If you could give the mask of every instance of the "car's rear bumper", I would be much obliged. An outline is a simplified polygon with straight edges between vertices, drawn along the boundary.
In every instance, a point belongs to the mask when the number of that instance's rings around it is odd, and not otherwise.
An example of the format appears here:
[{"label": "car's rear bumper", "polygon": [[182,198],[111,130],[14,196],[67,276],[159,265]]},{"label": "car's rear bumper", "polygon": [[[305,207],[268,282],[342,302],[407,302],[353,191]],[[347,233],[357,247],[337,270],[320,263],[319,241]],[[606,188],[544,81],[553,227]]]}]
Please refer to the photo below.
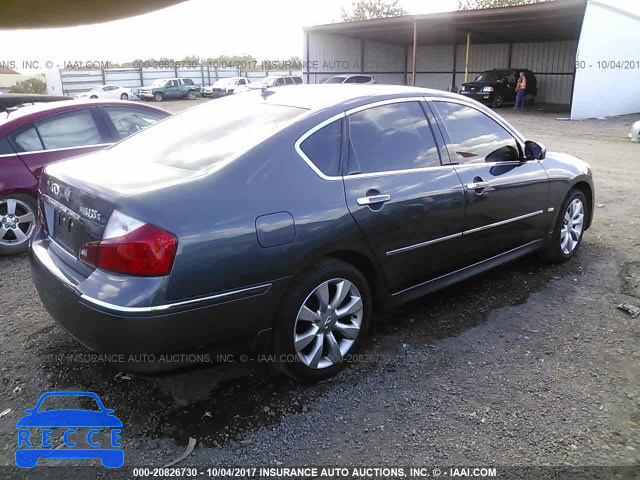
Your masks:
[{"label": "car's rear bumper", "polygon": [[[100,284],[101,291],[108,292],[117,289],[135,288],[136,277],[130,277],[123,281],[106,284],[97,276],[105,274],[98,270],[85,279],[78,279],[51,247],[49,238],[37,231],[30,250],[32,276],[39,295],[46,309],[57,323],[89,350],[103,354],[158,354],[200,351],[217,351],[215,347],[220,345],[222,351],[228,351],[235,341],[239,341],[239,346],[248,348],[254,345],[260,333],[268,332],[272,325],[273,317],[285,284],[284,280],[275,281],[222,292],[214,295],[159,305],[145,306],[118,305],[99,299],[100,293],[86,293],[91,285]],[[150,370],[164,370],[156,366],[149,366]],[[167,369],[179,366],[174,364]]]}]

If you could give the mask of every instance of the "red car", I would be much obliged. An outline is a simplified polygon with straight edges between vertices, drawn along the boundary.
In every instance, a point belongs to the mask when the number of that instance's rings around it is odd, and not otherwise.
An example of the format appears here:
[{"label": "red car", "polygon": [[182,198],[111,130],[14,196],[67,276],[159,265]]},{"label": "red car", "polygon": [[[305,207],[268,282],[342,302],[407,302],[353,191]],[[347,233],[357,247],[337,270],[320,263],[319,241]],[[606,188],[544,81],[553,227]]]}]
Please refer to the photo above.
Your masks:
[{"label": "red car", "polygon": [[39,104],[22,108],[16,111],[0,113],[0,254],[4,255],[25,252],[36,223],[36,200],[39,178],[43,167],[50,163],[102,149],[170,115],[167,111],[153,106],[124,101],[80,101],[75,100]]}]

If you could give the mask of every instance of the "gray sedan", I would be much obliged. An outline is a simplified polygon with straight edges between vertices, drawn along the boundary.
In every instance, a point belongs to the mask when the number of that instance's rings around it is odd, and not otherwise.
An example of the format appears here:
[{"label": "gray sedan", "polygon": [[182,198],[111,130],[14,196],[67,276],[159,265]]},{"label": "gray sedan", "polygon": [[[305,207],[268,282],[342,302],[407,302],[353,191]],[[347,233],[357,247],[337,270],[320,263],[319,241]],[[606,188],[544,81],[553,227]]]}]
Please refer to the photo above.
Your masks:
[{"label": "gray sedan", "polygon": [[[452,93],[409,87],[373,85],[302,85],[284,89],[266,89],[203,104],[161,122],[102,152],[46,166],[40,185],[41,222],[30,249],[33,275],[40,297],[54,319],[87,348],[106,354],[147,354],[226,351],[230,349],[271,351],[277,364],[292,377],[307,381],[328,378],[341,369],[363,340],[374,310],[392,307],[535,251],[556,262],[574,256],[592,219],[595,192],[589,165],[567,154],[546,152],[544,147],[527,139],[500,117],[477,102]],[[175,367],[176,363],[129,364],[130,370]]]}]

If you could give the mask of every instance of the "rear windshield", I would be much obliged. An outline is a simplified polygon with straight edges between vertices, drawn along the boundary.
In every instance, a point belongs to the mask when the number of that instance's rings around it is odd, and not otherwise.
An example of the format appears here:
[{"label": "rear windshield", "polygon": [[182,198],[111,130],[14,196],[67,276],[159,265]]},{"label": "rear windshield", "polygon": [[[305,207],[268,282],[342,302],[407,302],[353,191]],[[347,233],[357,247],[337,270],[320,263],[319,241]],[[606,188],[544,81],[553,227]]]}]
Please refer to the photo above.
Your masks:
[{"label": "rear windshield", "polygon": [[129,158],[138,162],[153,163],[191,170],[217,170],[274,133],[294,118],[306,112],[303,108],[276,105],[265,103],[259,95],[238,95],[209,102],[168,118],[120,142],[109,149],[111,153],[123,158]]}]

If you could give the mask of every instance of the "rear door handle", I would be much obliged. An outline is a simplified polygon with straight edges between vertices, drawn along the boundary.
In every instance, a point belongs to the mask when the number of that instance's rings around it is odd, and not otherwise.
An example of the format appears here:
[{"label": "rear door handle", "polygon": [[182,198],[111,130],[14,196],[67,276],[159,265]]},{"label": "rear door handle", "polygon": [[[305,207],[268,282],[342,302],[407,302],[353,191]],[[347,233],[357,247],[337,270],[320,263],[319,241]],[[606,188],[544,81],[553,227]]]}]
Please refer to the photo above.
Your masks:
[{"label": "rear door handle", "polygon": [[391,200],[391,195],[385,194],[375,195],[363,197],[358,198],[357,201],[358,205],[364,206],[365,205],[370,205],[379,203],[383,203]]}]

